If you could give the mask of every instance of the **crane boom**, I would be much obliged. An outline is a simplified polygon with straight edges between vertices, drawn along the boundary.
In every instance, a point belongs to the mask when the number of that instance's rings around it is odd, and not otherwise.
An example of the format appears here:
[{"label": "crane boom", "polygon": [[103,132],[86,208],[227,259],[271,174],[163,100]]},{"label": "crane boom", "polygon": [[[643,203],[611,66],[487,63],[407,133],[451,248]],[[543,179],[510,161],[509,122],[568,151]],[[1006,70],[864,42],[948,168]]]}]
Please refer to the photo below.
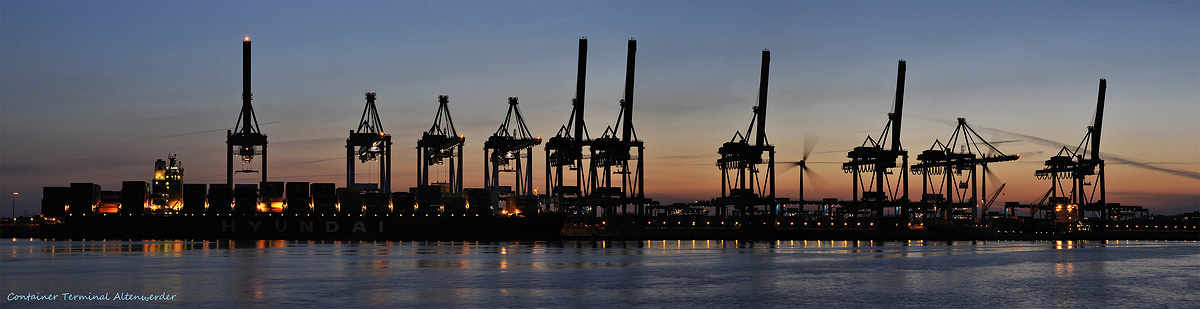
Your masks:
[{"label": "crane boom", "polygon": [[1002,183],[998,188],[987,200],[983,206],[982,214],[986,214],[989,208],[1003,191],[1007,183]]}]

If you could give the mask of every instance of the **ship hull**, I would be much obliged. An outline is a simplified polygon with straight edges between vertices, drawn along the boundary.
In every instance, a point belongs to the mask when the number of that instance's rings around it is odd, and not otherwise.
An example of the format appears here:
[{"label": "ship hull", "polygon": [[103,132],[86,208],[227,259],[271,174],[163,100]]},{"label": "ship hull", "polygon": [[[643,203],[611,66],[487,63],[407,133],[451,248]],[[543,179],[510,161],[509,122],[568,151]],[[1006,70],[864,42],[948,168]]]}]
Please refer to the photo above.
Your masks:
[{"label": "ship hull", "polygon": [[290,240],[325,239],[352,240],[460,240],[466,241],[513,240],[558,240],[563,223],[563,217],[555,214],[542,214],[518,217],[463,214],[311,214],[244,214],[222,215],[115,215],[100,215],[70,216],[59,219],[58,223],[45,225],[41,237],[60,239],[267,239]]}]

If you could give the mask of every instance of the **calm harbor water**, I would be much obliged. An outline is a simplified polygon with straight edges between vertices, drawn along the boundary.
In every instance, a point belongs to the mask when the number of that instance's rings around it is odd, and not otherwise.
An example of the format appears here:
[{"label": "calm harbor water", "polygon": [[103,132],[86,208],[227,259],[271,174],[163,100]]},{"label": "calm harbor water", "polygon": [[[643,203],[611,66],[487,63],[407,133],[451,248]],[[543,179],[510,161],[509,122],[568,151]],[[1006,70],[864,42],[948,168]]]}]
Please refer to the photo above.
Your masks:
[{"label": "calm harbor water", "polygon": [[[0,239],[0,290],[6,297],[3,308],[168,306],[173,307],[252,307],[312,306],[331,307],[697,307],[1070,307],[1191,307],[1200,302],[1200,243],[1121,241],[1093,242],[928,242],[800,241],[743,242],[729,241],[535,242],[480,243],[472,242],[205,241],[55,241]],[[113,300],[119,295],[166,295],[173,300]],[[63,293],[101,298],[67,300]],[[53,300],[22,300],[29,297],[58,296]]]}]

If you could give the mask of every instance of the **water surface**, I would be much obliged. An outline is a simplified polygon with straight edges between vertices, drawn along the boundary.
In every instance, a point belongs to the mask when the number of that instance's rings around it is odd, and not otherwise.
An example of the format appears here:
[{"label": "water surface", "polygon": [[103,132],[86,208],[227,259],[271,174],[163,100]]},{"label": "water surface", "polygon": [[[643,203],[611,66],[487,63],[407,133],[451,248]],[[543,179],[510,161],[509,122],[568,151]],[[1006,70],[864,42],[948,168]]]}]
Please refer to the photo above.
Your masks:
[{"label": "water surface", "polygon": [[[720,241],[546,242],[502,242],[214,241],[52,241],[0,239],[0,290],[6,297],[3,308],[83,306],[120,307],[130,306],[243,307],[319,306],[324,307],[695,307],[1098,307],[1190,307],[1200,302],[1200,242],[1109,241],[1103,242],[955,242],[793,241],[750,242]],[[107,295],[111,300],[10,300],[15,295],[62,295]],[[171,301],[111,301],[118,292],[133,295],[174,295]]]}]

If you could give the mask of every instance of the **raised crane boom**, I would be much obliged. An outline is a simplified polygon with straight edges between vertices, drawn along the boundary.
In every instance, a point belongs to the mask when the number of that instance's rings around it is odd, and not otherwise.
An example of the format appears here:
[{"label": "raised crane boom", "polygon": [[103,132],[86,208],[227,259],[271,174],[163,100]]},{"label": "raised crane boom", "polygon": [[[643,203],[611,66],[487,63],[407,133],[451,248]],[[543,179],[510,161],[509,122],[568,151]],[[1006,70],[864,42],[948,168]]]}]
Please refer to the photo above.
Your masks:
[{"label": "raised crane boom", "polygon": [[[238,173],[247,173],[260,172],[262,181],[266,183],[267,177],[267,150],[267,137],[261,133],[252,105],[251,78],[251,42],[249,37],[245,37],[243,43],[243,82],[242,105],[237,122],[234,129],[227,131],[227,184],[233,187],[233,174]],[[256,155],[261,155],[261,166],[260,171],[253,171],[247,167]],[[243,163],[243,169],[234,172],[233,159],[235,155],[239,156]]]}]

